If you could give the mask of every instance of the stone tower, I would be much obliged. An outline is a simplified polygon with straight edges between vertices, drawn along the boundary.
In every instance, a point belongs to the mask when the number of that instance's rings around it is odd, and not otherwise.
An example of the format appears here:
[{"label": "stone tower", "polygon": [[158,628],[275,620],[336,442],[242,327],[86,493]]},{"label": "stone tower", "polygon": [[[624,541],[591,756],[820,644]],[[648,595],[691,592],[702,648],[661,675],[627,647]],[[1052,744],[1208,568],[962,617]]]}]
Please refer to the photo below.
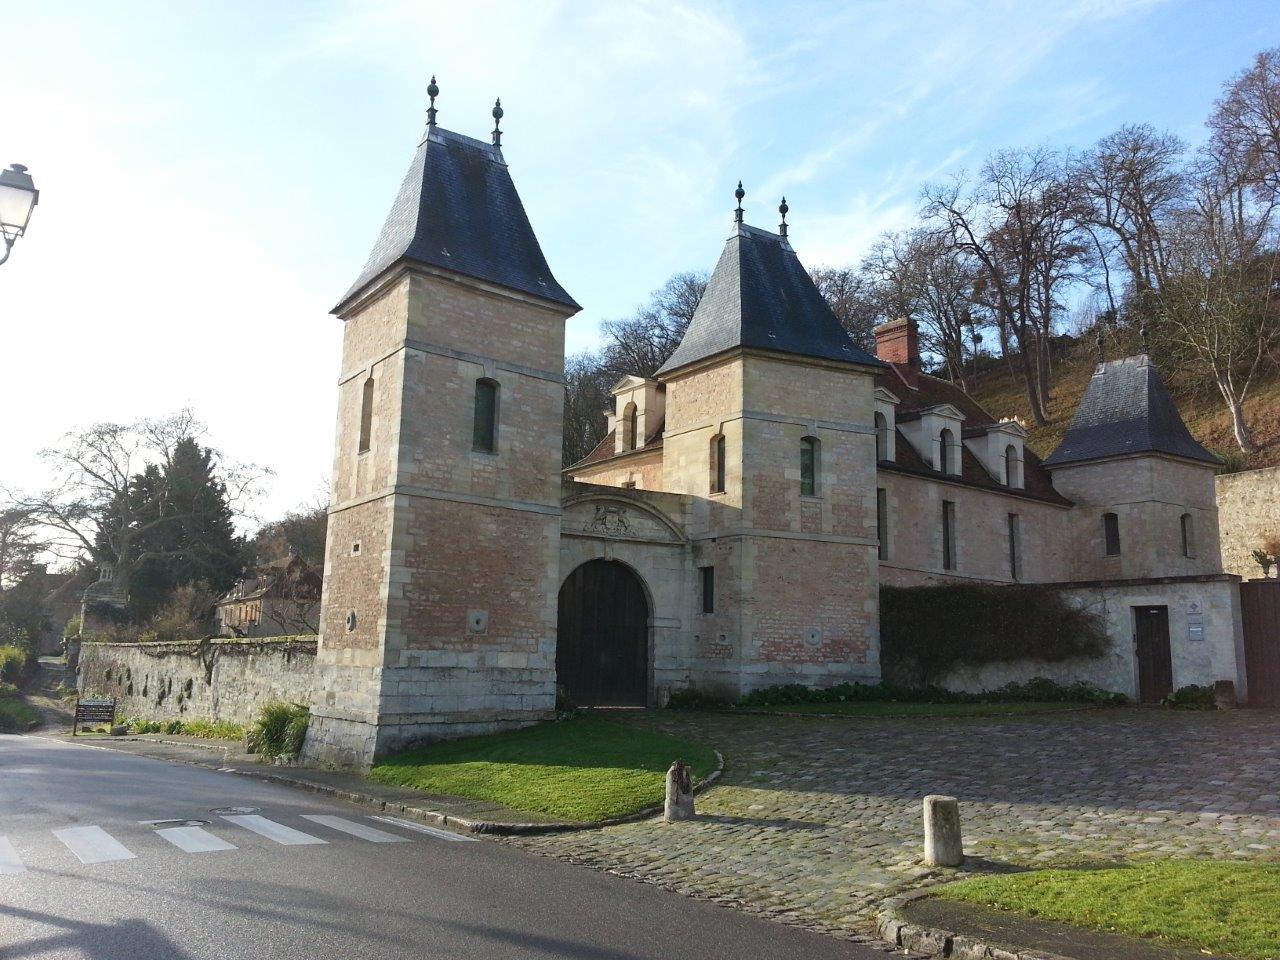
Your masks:
[{"label": "stone tower", "polygon": [[856,346],[824,300],[788,241],[785,221],[777,234],[744,224],[739,206],[734,227],[681,344],[657,375],[667,385],[662,489],[691,496],[691,537],[704,601],[694,619],[690,672],[695,684],[734,698],[760,686],[792,682],[819,685],[880,678],[873,375],[884,365]]},{"label": "stone tower", "polygon": [[491,144],[445,130],[436,123],[434,78],[428,126],[365,267],[333,311],[345,323],[315,694],[305,754],[313,761],[360,767],[415,740],[486,732],[543,719],[554,710],[564,322],[580,308],[552,276],[503,159],[496,122]]},{"label": "stone tower", "polygon": [[1141,354],[1098,364],[1063,441],[1044,462],[1058,492],[1074,501],[1078,509],[1072,512],[1074,577],[1080,581],[1208,575],[1222,572],[1214,478],[1219,461],[1191,436],[1149,356]]}]

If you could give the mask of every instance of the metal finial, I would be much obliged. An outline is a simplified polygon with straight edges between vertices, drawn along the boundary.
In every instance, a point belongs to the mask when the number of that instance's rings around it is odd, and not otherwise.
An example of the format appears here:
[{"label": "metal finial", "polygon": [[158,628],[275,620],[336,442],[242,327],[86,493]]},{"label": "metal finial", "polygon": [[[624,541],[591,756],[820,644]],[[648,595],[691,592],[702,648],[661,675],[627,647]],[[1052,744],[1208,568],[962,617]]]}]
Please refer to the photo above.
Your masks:
[{"label": "metal finial", "polygon": [[737,200],[737,206],[735,209],[735,223],[743,223],[744,210],[742,206],[742,200],[745,196],[745,192],[741,180],[739,180],[734,195]]},{"label": "metal finial", "polygon": [[1145,320],[1141,323],[1139,331],[1144,354],[1150,356],[1150,339],[1149,326]]},{"label": "metal finial", "polygon": [[428,119],[428,127],[430,128],[436,125],[437,110],[434,105],[436,97],[439,93],[439,89],[434,74],[433,74],[427,89],[430,101],[427,113]]},{"label": "metal finial", "polygon": [[491,111],[495,124],[492,134],[492,141],[495,146],[500,147],[502,134],[499,128],[500,119],[504,116],[504,112],[501,106],[500,98],[496,98],[494,107]]},{"label": "metal finial", "polygon": [[788,231],[788,226],[786,222],[786,218],[789,208],[784,195],[778,208],[781,216],[781,221],[779,229],[780,236],[787,237]]}]

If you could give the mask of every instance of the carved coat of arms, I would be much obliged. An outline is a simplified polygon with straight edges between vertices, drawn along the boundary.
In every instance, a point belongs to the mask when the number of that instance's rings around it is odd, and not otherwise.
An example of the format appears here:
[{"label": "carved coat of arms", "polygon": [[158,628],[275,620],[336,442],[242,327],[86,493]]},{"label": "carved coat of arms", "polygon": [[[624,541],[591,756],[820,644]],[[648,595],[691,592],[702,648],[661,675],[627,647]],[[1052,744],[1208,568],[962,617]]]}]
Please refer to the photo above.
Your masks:
[{"label": "carved coat of arms", "polygon": [[619,536],[629,534],[630,530],[625,507],[608,504],[595,504],[594,515],[587,528],[590,532],[613,536]]}]

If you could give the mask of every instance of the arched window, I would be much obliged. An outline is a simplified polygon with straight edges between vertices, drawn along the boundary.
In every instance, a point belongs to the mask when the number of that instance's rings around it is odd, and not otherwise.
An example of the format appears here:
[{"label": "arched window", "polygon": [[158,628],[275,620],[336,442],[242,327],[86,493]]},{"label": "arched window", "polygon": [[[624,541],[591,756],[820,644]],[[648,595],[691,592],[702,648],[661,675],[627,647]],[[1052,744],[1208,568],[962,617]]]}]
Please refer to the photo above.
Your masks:
[{"label": "arched window", "polygon": [[817,478],[819,467],[820,440],[809,435],[801,439],[800,455],[801,479],[801,495],[806,496],[817,496],[818,492]]},{"label": "arched window", "polygon": [[638,408],[634,402],[629,402],[624,406],[622,423],[623,439],[623,450],[635,450],[639,445],[637,433],[638,421]]},{"label": "arched window", "polygon": [[358,453],[364,453],[370,451],[374,393],[374,379],[370,377],[363,383],[359,429]]},{"label": "arched window", "polygon": [[1107,557],[1119,556],[1121,551],[1120,540],[1120,531],[1117,513],[1109,512],[1103,514],[1104,540],[1104,552]]},{"label": "arched window", "polygon": [[494,380],[487,378],[479,378],[475,384],[473,438],[473,450],[492,453],[497,449],[498,406],[499,384]]},{"label": "arched window", "polygon": [[944,428],[939,434],[939,447],[938,470],[946,475],[952,473],[952,456],[953,434],[951,430]]},{"label": "arched window", "polygon": [[878,461],[885,461],[889,459],[889,432],[887,419],[882,412],[877,411],[874,415],[874,423],[876,438],[876,456]]},{"label": "arched window", "polygon": [[1006,446],[1004,459],[1005,463],[1005,484],[1010,487],[1022,487],[1020,465],[1017,448],[1013,443]]},{"label": "arched window", "polygon": [[1195,556],[1195,552],[1193,518],[1190,513],[1183,513],[1180,518],[1182,547],[1182,553],[1184,557],[1191,558]]},{"label": "arched window", "polygon": [[718,434],[712,438],[710,445],[710,493],[723,493],[725,489],[726,455],[725,438],[723,434]]}]

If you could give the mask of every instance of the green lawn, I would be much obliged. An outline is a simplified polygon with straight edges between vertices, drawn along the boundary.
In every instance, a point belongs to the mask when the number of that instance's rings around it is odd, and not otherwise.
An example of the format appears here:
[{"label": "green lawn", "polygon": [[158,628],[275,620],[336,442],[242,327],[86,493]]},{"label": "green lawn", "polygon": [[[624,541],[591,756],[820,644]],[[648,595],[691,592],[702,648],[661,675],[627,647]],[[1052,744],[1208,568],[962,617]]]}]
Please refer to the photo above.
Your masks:
[{"label": "green lawn", "polygon": [[949,703],[934,703],[909,701],[840,701],[836,702],[815,702],[750,708],[769,712],[831,714],[874,717],[889,716],[962,716],[1000,715],[1060,711],[1066,709],[1079,708],[1082,704],[1058,702]]},{"label": "green lawn", "polygon": [[666,769],[678,758],[692,765],[697,780],[714,771],[717,762],[711,747],[667,735],[641,726],[588,717],[541,724],[524,730],[444,742],[393,756],[374,767],[368,776],[375,781],[467,798],[499,803],[517,810],[532,811],[572,821],[587,821],[624,815],[663,802]]},{"label": "green lawn", "polygon": [[1228,954],[1241,960],[1277,960],[1280,956],[1280,864],[1200,861],[1167,861],[1097,870],[1051,870],[974,878],[939,888],[937,894],[948,899],[976,903],[1102,930],[1158,939],[1208,952]]}]

